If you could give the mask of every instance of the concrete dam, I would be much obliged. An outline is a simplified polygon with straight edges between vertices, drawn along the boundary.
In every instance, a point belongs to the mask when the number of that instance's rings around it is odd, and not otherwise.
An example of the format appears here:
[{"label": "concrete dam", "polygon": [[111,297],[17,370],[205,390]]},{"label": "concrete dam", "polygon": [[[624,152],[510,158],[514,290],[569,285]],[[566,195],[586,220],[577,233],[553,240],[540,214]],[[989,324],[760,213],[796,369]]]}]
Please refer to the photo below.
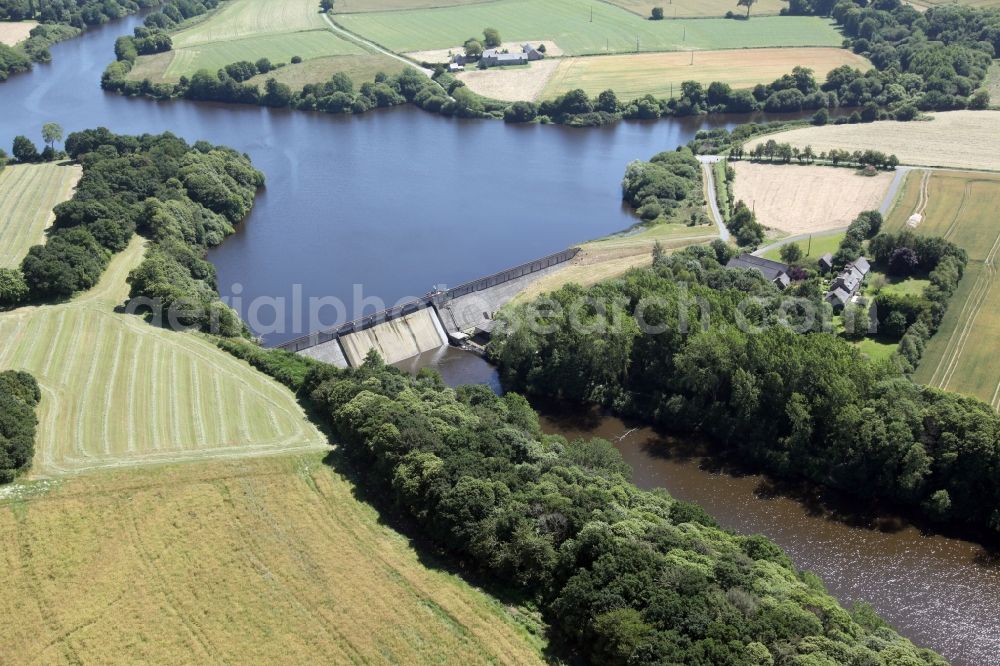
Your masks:
[{"label": "concrete dam", "polygon": [[559,269],[578,254],[579,248],[572,248],[445,290],[438,290],[404,304],[365,316],[331,329],[315,332],[278,345],[282,349],[306,355],[342,368],[359,366],[369,351],[374,349],[389,363],[396,363],[448,344],[460,344],[480,333],[488,333],[492,327],[494,313],[535,280]]}]

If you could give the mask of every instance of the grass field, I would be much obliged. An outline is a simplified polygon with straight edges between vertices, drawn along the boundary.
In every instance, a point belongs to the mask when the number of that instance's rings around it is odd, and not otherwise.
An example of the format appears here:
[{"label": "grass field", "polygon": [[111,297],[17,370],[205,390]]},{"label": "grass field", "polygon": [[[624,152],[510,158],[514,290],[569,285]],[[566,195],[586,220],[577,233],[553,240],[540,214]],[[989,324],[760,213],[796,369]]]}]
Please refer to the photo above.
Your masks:
[{"label": "grass field", "polygon": [[51,211],[55,205],[69,198],[82,173],[81,166],[61,166],[54,163],[26,165],[11,165],[0,171],[0,267],[17,267],[31,246],[44,241],[44,231],[54,218]]},{"label": "grass field", "polygon": [[13,46],[28,38],[32,29],[39,24],[35,21],[20,21],[16,22],[0,21],[0,43]]},{"label": "grass field", "polygon": [[331,13],[356,13],[415,9],[448,7],[493,2],[498,0],[336,0]]},{"label": "grass field", "polygon": [[[644,18],[650,17],[653,7],[661,7],[664,11],[665,19],[693,17],[722,17],[730,11],[739,16],[745,15],[745,8],[735,6],[735,2],[727,0],[605,0],[610,3],[621,7]],[[759,0],[753,5],[751,16],[777,15],[782,9],[788,6],[787,0]]]},{"label": "grass field", "polygon": [[449,8],[337,15],[335,20],[347,29],[396,52],[405,52],[452,47],[489,26],[497,28],[505,41],[528,41],[553,40],[568,55],[621,53],[637,51],[652,51],[691,50],[778,46],[840,46],[842,38],[829,21],[813,17],[762,17],[748,21],[708,19],[689,19],[674,21],[647,21],[618,7],[601,2],[581,3],[575,0],[498,0],[494,2]]},{"label": "grass field", "polygon": [[[173,51],[139,58],[129,77],[138,80],[148,78],[154,82],[175,82],[182,76],[189,76],[201,69],[216,71],[224,66],[241,60],[254,61],[266,56],[274,63],[289,63],[293,56],[298,56],[307,62],[314,59],[327,59],[334,56],[365,56],[370,54],[358,45],[333,33],[319,12],[318,3],[311,0],[285,0],[279,3],[268,0],[227,0],[217,11],[172,35]],[[343,65],[356,67],[358,63],[344,61]],[[331,61],[326,61],[325,68],[330,69]]]},{"label": "grass field", "polygon": [[562,269],[544,276],[531,284],[513,299],[512,304],[527,302],[543,293],[554,291],[565,284],[574,283],[586,286],[621,275],[633,268],[651,265],[653,246],[658,240],[666,250],[677,249],[696,244],[708,243],[719,237],[715,224],[692,227],[680,224],[659,224],[655,226],[580,244],[581,252]]},{"label": "grass field", "polygon": [[788,142],[801,148],[811,144],[817,153],[835,148],[853,151],[858,150],[873,149],[895,154],[903,164],[989,170],[1000,170],[1000,111],[952,111],[932,114],[933,120],[910,122],[885,121],[863,124],[799,128],[757,139],[748,143],[747,149],[773,138],[780,142]]},{"label": "grass field", "polygon": [[43,392],[33,474],[55,474],[91,468],[235,455],[244,456],[323,447],[327,439],[310,424],[290,391],[222,351],[203,337],[155,328],[137,316],[113,312],[127,298],[126,274],[142,259],[143,240],[136,238],[127,250],[115,257],[98,286],[65,304],[23,308],[0,315],[0,368],[27,369],[38,379]]},{"label": "grass field", "polygon": [[550,98],[580,87],[593,96],[610,87],[623,99],[634,99],[650,93],[657,97],[679,96],[682,81],[694,80],[707,85],[714,81],[726,82],[735,88],[750,88],[759,83],[769,83],[799,65],[812,69],[822,81],[827,72],[844,64],[868,70],[870,63],[864,58],[842,48],[790,48],[780,49],[763,48],[750,50],[723,50],[692,54],[676,52],[562,59],[541,94],[542,98]]},{"label": "grass field", "polygon": [[509,608],[451,574],[426,565],[404,537],[382,525],[375,510],[355,498],[352,484],[321,461],[322,453],[261,459],[211,462],[108,471],[7,489],[0,498],[0,635],[4,665],[74,663],[113,664],[254,663],[539,664],[542,645],[524,626],[537,627],[539,621],[516,608]]},{"label": "grass field", "polygon": [[[814,262],[827,253],[835,254],[845,235],[842,231],[833,233],[822,233],[814,235],[811,241],[807,239],[796,241],[802,251],[804,257]],[[761,254],[764,258],[776,261],[781,261],[780,251],[782,247],[776,247]]]},{"label": "grass field", "polygon": [[755,210],[758,220],[766,226],[794,235],[817,232],[845,227],[862,211],[877,209],[882,202],[894,177],[893,172],[882,172],[872,177],[861,176],[853,169],[811,165],[751,163],[747,161],[735,161],[730,164],[735,169],[734,198],[745,202]]},{"label": "grass field", "polygon": [[1000,409],[1000,359],[995,351],[1000,348],[1000,282],[996,267],[997,257],[1000,252],[1000,231],[996,211],[1000,209],[1000,176],[952,172],[934,172],[926,179],[917,171],[907,177],[899,202],[890,215],[886,225],[891,230],[901,229],[914,211],[923,206],[925,219],[916,229],[917,233],[944,237],[966,249],[971,260],[939,330],[929,342],[915,377],[918,382],[976,396]]},{"label": "grass field", "polygon": [[376,73],[397,74],[407,67],[398,60],[379,54],[365,54],[322,57],[287,66],[263,75],[254,77],[248,81],[261,87],[269,77],[290,86],[294,90],[301,89],[304,84],[326,82],[337,72],[346,74],[355,82],[373,81]]}]

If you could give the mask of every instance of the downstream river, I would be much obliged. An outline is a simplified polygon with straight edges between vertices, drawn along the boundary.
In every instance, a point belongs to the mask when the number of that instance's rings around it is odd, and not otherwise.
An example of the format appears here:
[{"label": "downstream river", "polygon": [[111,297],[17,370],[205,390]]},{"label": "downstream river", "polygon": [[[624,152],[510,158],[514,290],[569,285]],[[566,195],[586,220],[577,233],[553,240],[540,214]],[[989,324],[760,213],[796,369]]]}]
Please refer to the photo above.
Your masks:
[{"label": "downstream river", "polygon": [[[630,226],[634,219],[620,206],[619,183],[627,162],[685,143],[699,128],[739,123],[734,117],[621,124],[593,131],[540,126],[512,127],[499,122],[450,120],[407,108],[347,118],[208,104],[158,103],[103,94],[98,84],[101,71],[112,58],[114,37],[129,32],[140,20],[135,16],[52,48],[53,63],[0,84],[0,144],[8,149],[15,134],[24,134],[39,142],[43,122],[59,122],[67,132],[102,125],[122,134],[171,131],[190,140],[204,139],[246,151],[269,180],[245,226],[209,256],[218,268],[223,297],[237,296],[242,315],[258,314],[258,331],[272,344],[310,330],[308,298],[336,297],[349,317],[363,305],[368,311],[443,284],[452,285]],[[979,547],[959,540],[925,536],[904,524],[883,525],[882,530],[853,526],[827,517],[796,500],[759,493],[764,480],[754,476],[734,476],[705,469],[696,458],[677,457],[678,446],[653,431],[592,415],[558,414],[545,419],[545,429],[572,437],[600,435],[617,441],[642,487],[664,486],[677,497],[701,504],[725,526],[742,533],[763,532],[783,546],[800,566],[818,572],[842,603],[864,598],[907,636],[961,664],[1000,664],[1000,569]],[[417,361],[438,367],[454,382],[486,382],[499,389],[495,372],[478,358],[444,348]],[[285,299],[283,310],[260,299]],[[317,323],[334,324],[335,310]]]},{"label": "downstream river", "polygon": [[[702,457],[701,450],[637,423],[627,423],[613,416],[538,403],[543,431],[573,439],[599,437],[612,441],[632,468],[634,482],[645,489],[666,488],[674,497],[700,505],[724,527],[742,534],[762,533],[780,545],[800,568],[820,574],[830,592],[845,605],[861,600],[868,602],[901,633],[920,645],[932,648],[957,665],[980,666],[1000,664],[1000,556],[968,541],[924,534],[901,518],[890,516],[861,517],[841,503],[840,519],[823,496],[802,500],[780,493],[766,477],[719,469],[717,462]],[[449,348],[426,354],[403,367],[411,371],[424,364],[436,367],[449,384],[483,383],[501,389],[495,369],[477,356]]]}]

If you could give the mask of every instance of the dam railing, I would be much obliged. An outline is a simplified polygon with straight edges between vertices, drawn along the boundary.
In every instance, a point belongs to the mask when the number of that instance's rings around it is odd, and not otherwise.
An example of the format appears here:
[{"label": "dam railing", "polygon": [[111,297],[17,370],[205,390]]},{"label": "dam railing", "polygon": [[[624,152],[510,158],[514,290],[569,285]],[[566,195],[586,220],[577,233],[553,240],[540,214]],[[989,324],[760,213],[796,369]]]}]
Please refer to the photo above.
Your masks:
[{"label": "dam railing", "polygon": [[463,296],[488,289],[571,260],[580,252],[579,248],[570,248],[523,264],[440,291],[431,292],[420,298],[368,315],[363,316],[332,328],[307,334],[277,345],[276,348],[294,352],[298,352],[336,339],[418,311],[423,308],[443,304]]}]

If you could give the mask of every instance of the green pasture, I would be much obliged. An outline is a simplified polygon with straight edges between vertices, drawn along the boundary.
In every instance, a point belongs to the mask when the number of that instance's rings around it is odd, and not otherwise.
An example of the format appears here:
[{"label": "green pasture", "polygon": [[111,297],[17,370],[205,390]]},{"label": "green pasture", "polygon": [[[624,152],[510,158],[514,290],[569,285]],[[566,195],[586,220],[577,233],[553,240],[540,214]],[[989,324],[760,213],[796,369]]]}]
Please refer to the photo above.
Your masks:
[{"label": "green pasture", "polygon": [[660,51],[722,49],[779,46],[839,46],[843,39],[829,20],[812,17],[756,17],[749,20],[697,19],[649,21],[618,7],[600,2],[582,3],[577,0],[499,0],[489,3],[440,8],[336,15],[335,20],[345,28],[394,51],[401,52],[453,47],[491,27],[498,29],[504,41],[529,41],[552,40],[568,55]]}]

